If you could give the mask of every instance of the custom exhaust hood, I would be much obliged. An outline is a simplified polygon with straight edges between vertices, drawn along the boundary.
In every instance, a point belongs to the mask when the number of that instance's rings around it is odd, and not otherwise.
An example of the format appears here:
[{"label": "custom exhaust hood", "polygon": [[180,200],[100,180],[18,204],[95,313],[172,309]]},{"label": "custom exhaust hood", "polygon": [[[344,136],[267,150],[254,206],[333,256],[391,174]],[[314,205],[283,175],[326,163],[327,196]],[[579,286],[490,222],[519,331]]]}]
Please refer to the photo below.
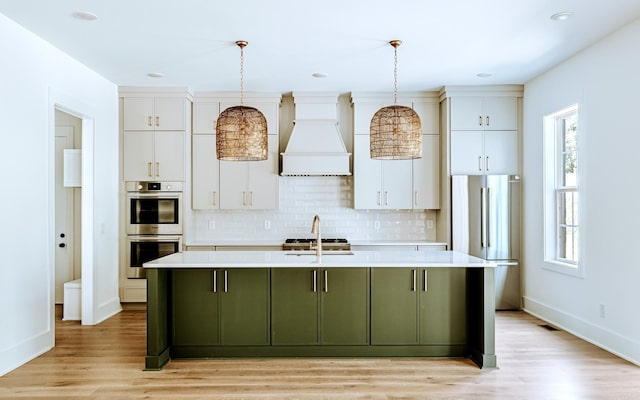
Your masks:
[{"label": "custom exhaust hood", "polygon": [[338,94],[322,92],[294,92],[293,96],[296,109],[293,129],[286,148],[282,154],[282,176],[336,176],[351,175],[349,167],[349,158],[351,154],[346,149],[338,126],[337,113]]}]

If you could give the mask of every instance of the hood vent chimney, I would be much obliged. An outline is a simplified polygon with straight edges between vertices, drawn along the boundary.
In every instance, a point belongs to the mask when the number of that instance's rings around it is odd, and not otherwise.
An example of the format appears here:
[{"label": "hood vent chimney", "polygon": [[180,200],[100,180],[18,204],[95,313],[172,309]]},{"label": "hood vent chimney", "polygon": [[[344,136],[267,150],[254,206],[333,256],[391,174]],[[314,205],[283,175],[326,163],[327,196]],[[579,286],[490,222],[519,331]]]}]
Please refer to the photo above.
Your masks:
[{"label": "hood vent chimney", "polygon": [[337,113],[338,94],[322,92],[294,92],[295,113],[294,126],[285,151],[282,155],[282,176],[336,176],[351,175],[349,167],[349,158],[351,154],[347,152],[338,126]]}]

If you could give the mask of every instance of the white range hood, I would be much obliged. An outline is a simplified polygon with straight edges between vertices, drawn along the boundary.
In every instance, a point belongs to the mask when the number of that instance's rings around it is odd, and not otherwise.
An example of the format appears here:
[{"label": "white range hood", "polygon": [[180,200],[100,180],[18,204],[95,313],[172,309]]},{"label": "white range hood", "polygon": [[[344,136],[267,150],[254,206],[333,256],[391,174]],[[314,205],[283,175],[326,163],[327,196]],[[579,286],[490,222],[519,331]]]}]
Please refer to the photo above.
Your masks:
[{"label": "white range hood", "polygon": [[351,175],[349,167],[349,158],[351,154],[347,152],[338,127],[337,112],[338,93],[314,92],[294,92],[293,96],[296,109],[293,129],[285,151],[282,155],[282,176],[334,176]]}]

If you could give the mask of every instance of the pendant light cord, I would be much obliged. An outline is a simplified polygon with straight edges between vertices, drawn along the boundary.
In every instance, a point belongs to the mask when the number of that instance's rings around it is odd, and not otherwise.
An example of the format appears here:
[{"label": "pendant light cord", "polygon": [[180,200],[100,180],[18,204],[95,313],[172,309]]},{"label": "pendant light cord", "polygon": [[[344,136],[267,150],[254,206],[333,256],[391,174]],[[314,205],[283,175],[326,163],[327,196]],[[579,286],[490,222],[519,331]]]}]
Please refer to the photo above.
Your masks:
[{"label": "pendant light cord", "polygon": [[244,54],[243,50],[244,46],[240,46],[240,105],[243,106],[244,104],[244,66],[243,68],[244,62]]},{"label": "pendant light cord", "polygon": [[398,62],[397,51],[397,46],[394,46],[394,105],[398,104],[397,103],[398,84],[397,73],[397,66]]}]

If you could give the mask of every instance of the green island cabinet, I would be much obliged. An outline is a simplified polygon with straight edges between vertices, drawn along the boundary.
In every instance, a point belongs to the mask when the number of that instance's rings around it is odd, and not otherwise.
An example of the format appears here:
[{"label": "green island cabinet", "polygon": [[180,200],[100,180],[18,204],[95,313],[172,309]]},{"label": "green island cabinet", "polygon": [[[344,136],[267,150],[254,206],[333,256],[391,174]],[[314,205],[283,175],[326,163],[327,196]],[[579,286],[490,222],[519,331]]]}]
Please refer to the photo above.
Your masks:
[{"label": "green island cabinet", "polygon": [[172,343],[176,346],[211,346],[220,345],[224,346],[243,345],[269,345],[270,295],[269,270],[264,268],[245,268],[243,269],[185,269],[172,271]]},{"label": "green island cabinet", "polygon": [[271,298],[271,336],[273,346],[298,345],[369,345],[369,268],[274,268],[271,272],[272,293]]},{"label": "green island cabinet", "polygon": [[448,353],[451,346],[465,346],[467,333],[466,286],[465,282],[466,276],[465,270],[460,268],[373,268],[371,274],[371,345],[426,345],[435,346],[435,351],[439,345]]}]

